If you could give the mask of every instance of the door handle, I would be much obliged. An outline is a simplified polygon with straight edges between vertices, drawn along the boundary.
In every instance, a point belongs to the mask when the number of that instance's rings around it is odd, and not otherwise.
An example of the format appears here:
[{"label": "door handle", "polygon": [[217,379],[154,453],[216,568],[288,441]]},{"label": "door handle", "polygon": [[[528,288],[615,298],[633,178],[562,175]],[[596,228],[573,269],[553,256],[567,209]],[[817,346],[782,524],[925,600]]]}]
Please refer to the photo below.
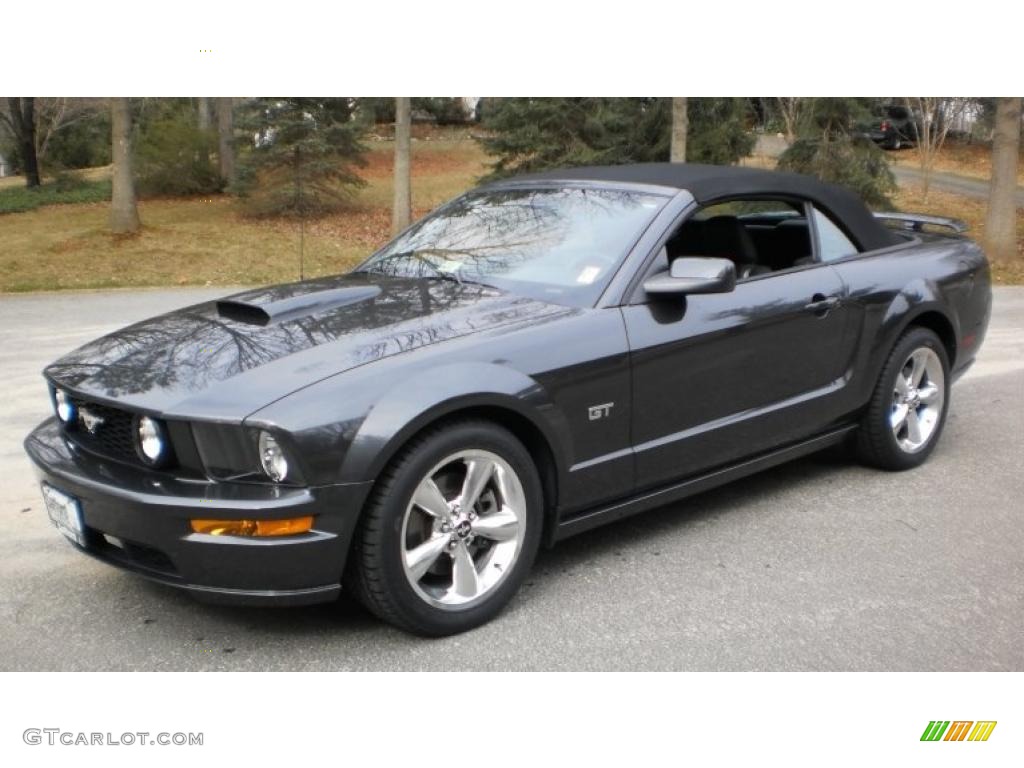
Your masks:
[{"label": "door handle", "polygon": [[820,318],[825,316],[841,302],[838,296],[826,296],[819,293],[813,295],[811,302],[804,306],[804,310],[813,313]]}]

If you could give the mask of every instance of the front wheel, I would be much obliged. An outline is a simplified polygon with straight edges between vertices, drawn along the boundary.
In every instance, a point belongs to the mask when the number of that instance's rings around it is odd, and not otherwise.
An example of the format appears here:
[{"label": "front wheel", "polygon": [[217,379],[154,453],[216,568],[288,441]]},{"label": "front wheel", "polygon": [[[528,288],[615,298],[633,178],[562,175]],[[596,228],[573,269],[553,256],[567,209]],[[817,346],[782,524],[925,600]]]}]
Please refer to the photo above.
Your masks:
[{"label": "front wheel", "polygon": [[532,564],[539,545],[543,520],[543,500],[538,472],[524,446],[507,431],[486,421],[459,421],[433,429],[412,441],[381,476],[358,530],[349,564],[349,583],[364,604],[379,617],[407,631],[438,637],[465,631],[492,619],[512,598]]},{"label": "front wheel", "polygon": [[860,455],[867,462],[884,469],[901,470],[916,467],[925,461],[935,447],[944,425],[949,401],[949,365],[946,350],[936,334],[926,328],[913,328],[902,336],[891,353],[883,369],[860,427],[858,445]]}]

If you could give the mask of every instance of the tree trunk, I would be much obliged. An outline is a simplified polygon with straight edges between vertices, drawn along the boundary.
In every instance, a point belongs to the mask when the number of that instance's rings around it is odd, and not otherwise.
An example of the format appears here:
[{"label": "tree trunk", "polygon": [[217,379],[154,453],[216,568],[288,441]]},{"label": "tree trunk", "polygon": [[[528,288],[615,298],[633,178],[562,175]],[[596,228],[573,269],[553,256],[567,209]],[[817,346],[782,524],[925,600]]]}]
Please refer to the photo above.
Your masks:
[{"label": "tree trunk", "polygon": [[219,142],[218,149],[220,174],[229,188],[236,182],[235,167],[233,113],[233,98],[218,98],[217,106],[218,120],[218,136]]},{"label": "tree trunk", "polygon": [[210,129],[211,123],[211,114],[210,99],[207,97],[198,97],[197,102],[198,127],[200,131],[206,131]]},{"label": "tree trunk", "polygon": [[799,97],[777,97],[778,106],[784,122],[784,133],[787,144],[792,144],[796,139],[798,128],[798,118],[801,105],[803,99]]},{"label": "tree trunk", "polygon": [[989,200],[985,225],[985,237],[990,256],[1003,259],[1016,258],[1016,194],[1021,132],[1021,120],[1022,98],[997,98],[995,125],[992,147],[992,169]]},{"label": "tree trunk", "polygon": [[41,186],[36,143],[35,106],[35,98],[8,97],[11,123],[20,154],[27,188]]},{"label": "tree trunk", "polygon": [[211,123],[211,116],[210,99],[206,97],[198,97],[197,102],[197,125],[198,129],[202,135],[202,143],[199,152],[200,159],[204,167],[208,167],[210,159],[208,141]]},{"label": "tree trunk", "polygon": [[687,97],[672,97],[672,121],[671,134],[670,161],[681,163],[686,162],[686,151],[688,127]]},{"label": "tree trunk", "polygon": [[128,98],[116,98],[111,100],[112,157],[113,165],[110,228],[116,234],[135,233],[140,227],[133,175],[131,149],[131,118]]},{"label": "tree trunk", "polygon": [[397,97],[396,105],[394,164],[394,194],[392,224],[392,234],[396,235],[411,224],[411,99],[407,97]]}]

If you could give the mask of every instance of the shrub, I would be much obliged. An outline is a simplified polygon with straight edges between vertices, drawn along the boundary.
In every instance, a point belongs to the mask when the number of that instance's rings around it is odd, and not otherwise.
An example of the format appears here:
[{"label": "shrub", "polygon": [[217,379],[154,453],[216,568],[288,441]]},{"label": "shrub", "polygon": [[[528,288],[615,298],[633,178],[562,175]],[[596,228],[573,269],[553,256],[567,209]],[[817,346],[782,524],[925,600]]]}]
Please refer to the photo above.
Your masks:
[{"label": "shrub", "polygon": [[896,191],[896,183],[884,152],[869,140],[842,136],[827,138],[804,138],[796,140],[779,158],[778,169],[810,174],[824,180],[846,186],[858,194],[871,207],[889,208],[892,204],[889,196]]},{"label": "shrub", "polygon": [[134,155],[138,191],[141,196],[186,196],[221,191],[223,182],[210,158],[216,147],[216,137],[212,131],[200,131],[187,114],[161,118],[146,125],[136,142]]}]

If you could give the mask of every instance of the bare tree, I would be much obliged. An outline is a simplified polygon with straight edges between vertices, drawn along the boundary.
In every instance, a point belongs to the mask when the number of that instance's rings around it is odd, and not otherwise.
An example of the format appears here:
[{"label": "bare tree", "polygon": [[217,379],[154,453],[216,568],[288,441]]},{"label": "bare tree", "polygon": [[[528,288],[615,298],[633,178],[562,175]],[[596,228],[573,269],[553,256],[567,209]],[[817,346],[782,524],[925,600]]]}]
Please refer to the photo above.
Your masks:
[{"label": "bare tree", "polygon": [[0,112],[0,117],[8,128],[17,144],[27,188],[41,185],[36,142],[35,98],[31,97],[8,97],[7,102],[7,112]]},{"label": "bare tree", "polygon": [[392,234],[397,234],[410,225],[411,216],[411,99],[407,97],[397,97],[396,103],[394,166],[394,192],[392,226]]},{"label": "bare tree", "polygon": [[60,131],[84,119],[90,118],[107,108],[102,99],[85,98],[47,97],[45,98],[36,98],[36,144],[38,157],[41,163],[45,159],[51,139]]},{"label": "bare tree", "polygon": [[992,166],[990,192],[985,225],[985,239],[992,256],[1005,259],[1014,257],[1016,249],[1016,197],[1021,131],[1021,119],[1022,101],[1021,97],[997,98],[992,150]]},{"label": "bare tree", "polygon": [[106,108],[106,103],[98,99],[54,97],[9,97],[0,107],[0,124],[5,126],[17,143],[19,156],[21,157],[27,186],[36,186],[41,183],[42,168],[51,139],[61,130]]},{"label": "bare tree", "polygon": [[131,116],[128,98],[113,98],[111,102],[112,152],[113,165],[110,225],[112,231],[117,234],[136,233],[140,227],[132,167],[131,138]]},{"label": "bare tree", "polygon": [[780,114],[782,118],[784,127],[784,131],[787,142],[791,144],[796,138],[806,99],[799,97],[777,97],[776,100]]},{"label": "bare tree", "polygon": [[236,181],[235,169],[234,136],[233,101],[231,97],[217,99],[218,129],[218,150],[220,174],[230,188]]},{"label": "bare tree", "polygon": [[688,126],[688,112],[687,97],[672,97],[672,119],[670,157],[671,162],[686,162],[686,157]]},{"label": "bare tree", "polygon": [[930,188],[930,181],[935,162],[942,149],[951,125],[955,123],[963,113],[971,100],[963,98],[913,97],[905,99],[906,105],[914,120],[919,163],[922,176],[922,189],[923,201],[927,204]]}]

